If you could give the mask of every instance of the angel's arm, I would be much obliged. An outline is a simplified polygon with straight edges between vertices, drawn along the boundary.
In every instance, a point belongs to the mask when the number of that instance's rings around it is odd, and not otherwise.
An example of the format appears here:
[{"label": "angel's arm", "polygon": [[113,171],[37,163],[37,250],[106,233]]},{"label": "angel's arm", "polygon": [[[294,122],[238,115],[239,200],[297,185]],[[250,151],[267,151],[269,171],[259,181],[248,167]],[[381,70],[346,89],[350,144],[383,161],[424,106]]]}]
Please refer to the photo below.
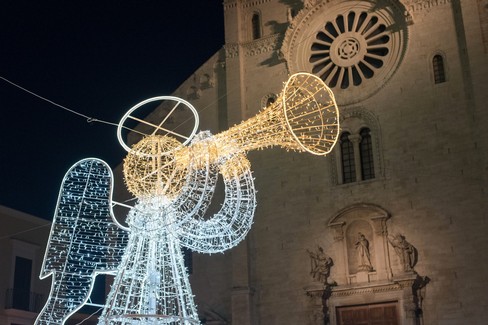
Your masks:
[{"label": "angel's arm", "polygon": [[[182,245],[194,251],[206,253],[222,252],[238,244],[247,234],[251,227],[256,204],[255,191],[254,184],[249,162],[243,154],[239,154],[232,157],[217,167],[218,171],[222,176],[225,187],[225,198],[220,211],[216,213],[207,220],[201,217],[179,218],[184,221],[179,227],[180,231],[179,237]],[[179,212],[185,214],[184,209]]]}]

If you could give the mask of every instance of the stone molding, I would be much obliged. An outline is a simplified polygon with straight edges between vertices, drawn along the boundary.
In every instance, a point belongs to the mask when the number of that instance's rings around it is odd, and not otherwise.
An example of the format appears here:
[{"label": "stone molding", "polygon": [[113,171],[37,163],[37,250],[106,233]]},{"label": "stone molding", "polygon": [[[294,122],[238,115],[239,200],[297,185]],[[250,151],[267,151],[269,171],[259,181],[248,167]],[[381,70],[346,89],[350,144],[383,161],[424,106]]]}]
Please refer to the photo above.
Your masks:
[{"label": "stone molding", "polygon": [[239,55],[244,55],[244,57],[250,57],[278,50],[279,38],[280,34],[272,34],[274,35],[265,36],[259,39],[248,42],[242,43],[229,43],[224,46],[225,50],[226,59],[230,59],[239,57]]},{"label": "stone molding", "polygon": [[363,287],[358,287],[342,286],[332,287],[331,298],[344,297],[354,295],[374,294],[381,293],[390,292],[402,290],[406,288],[412,287],[415,281],[416,275],[409,279],[399,280],[398,281],[371,285]]},{"label": "stone molding", "polygon": [[409,13],[412,13],[426,10],[439,6],[451,4],[451,0],[400,0],[405,6]]},{"label": "stone molding", "polygon": [[224,8],[224,10],[235,8],[237,7],[242,8],[247,8],[264,4],[269,2],[272,0],[225,0],[223,4]]}]

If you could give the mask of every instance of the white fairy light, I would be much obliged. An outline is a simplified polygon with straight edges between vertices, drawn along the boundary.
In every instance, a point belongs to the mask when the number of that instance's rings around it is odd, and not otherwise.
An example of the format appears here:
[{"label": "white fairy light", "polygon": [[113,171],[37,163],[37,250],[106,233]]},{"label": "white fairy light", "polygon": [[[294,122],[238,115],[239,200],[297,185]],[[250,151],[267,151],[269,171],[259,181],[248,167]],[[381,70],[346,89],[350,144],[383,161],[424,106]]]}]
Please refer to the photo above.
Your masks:
[{"label": "white fairy light", "polygon": [[94,158],[82,160],[70,168],[66,174],[63,181],[41,271],[40,278],[52,277],[52,286],[47,302],[36,320],[36,324],[61,324],[88,300],[97,273],[109,273],[117,270],[127,243],[127,231],[121,231],[122,226],[112,217],[111,199],[112,195],[113,179],[111,170],[105,162]]},{"label": "white fairy light", "polygon": [[[180,136],[191,142],[186,146],[173,138],[176,134],[163,126],[168,116],[159,124],[144,123],[156,129],[131,148],[124,143],[120,134],[126,119],[138,119],[131,115],[142,103],[137,105],[124,115],[118,129],[118,139],[129,152],[124,162],[124,176],[127,187],[138,199],[137,203],[130,211],[127,218],[128,230],[112,219],[111,203],[112,175],[108,166],[99,160],[89,159],[81,161],[68,172],[62,186],[56,214],[42,270],[41,277],[53,276],[53,286],[48,301],[35,324],[61,324],[87,301],[96,274],[113,272],[115,278],[99,321],[100,324],[162,324],[181,325],[200,324],[182,254],[182,246],[201,253],[223,252],[233,247],[243,240],[251,227],[256,205],[255,189],[250,164],[245,155],[250,150],[273,146],[320,155],[328,154],[335,144],[339,130],[338,110],[332,93],[318,77],[300,72],[289,79],[279,100],[256,116],[220,134],[212,135],[207,131],[195,134],[195,127],[189,137]],[[205,218],[220,174],[225,186],[225,198],[220,210],[209,218]],[[189,106],[192,113],[196,112],[189,103],[174,97],[156,97],[177,102],[170,114],[181,104]]]}]

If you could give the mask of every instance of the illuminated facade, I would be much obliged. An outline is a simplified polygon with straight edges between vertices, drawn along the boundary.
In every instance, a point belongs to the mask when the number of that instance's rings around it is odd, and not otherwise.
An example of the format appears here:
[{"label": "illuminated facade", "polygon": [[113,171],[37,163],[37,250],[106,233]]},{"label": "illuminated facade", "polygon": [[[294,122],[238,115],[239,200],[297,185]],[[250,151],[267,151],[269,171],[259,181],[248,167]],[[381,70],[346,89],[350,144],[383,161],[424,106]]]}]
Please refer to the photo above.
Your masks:
[{"label": "illuminated facade", "polygon": [[488,14],[486,1],[428,0],[344,1],[261,1],[225,0],[224,4],[226,44],[175,91],[174,95],[188,100],[197,108],[206,108],[200,115],[202,128],[216,134],[252,116],[278,97],[283,83],[292,72],[305,71],[316,74],[332,87],[342,114],[340,141],[331,154],[324,158],[275,149],[253,152],[249,156],[255,179],[257,207],[253,226],[245,241],[223,254],[209,256],[193,253],[193,273],[190,278],[200,318],[210,324],[323,324],[325,319],[332,324],[379,321],[392,324],[435,324],[486,323],[486,291],[487,257],[486,217],[487,113],[486,109]]},{"label": "illuminated facade", "polygon": [[[273,149],[249,153],[255,181],[257,206],[252,228],[245,240],[231,250],[210,256],[194,253],[190,281],[199,319],[206,324],[343,324],[347,323],[414,324],[487,324],[486,275],[488,271],[486,212],[488,113],[485,108],[487,99],[488,3],[484,0],[347,0],[278,1],[224,0],[223,7],[225,16],[226,44],[175,91],[174,95],[189,100],[196,108],[206,108],[200,115],[201,128],[217,134],[255,115],[264,107],[276,100],[283,84],[291,73],[302,71],[314,73],[332,87],[341,111],[340,142],[326,158]],[[119,188],[116,197],[121,201],[129,196]],[[138,143],[137,134],[131,134],[132,143]],[[149,117],[158,122],[159,111]],[[120,166],[115,175],[123,174]]]}]

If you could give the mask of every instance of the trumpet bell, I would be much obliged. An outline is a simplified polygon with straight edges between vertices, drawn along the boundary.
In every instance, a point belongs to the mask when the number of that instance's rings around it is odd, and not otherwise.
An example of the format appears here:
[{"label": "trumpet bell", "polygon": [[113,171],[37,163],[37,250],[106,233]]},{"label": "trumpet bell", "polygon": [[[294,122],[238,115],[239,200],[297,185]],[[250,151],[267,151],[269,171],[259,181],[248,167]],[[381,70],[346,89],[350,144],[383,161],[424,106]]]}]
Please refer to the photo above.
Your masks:
[{"label": "trumpet bell", "polygon": [[338,138],[339,128],[339,111],[333,93],[322,80],[314,75],[306,73],[299,73],[290,77],[286,84],[282,93],[282,108],[288,130],[301,148],[306,151],[315,155],[326,155],[332,150]]},{"label": "trumpet bell", "polygon": [[321,79],[309,73],[298,73],[291,76],[286,83],[278,100],[253,117],[215,136],[219,149],[219,156],[223,157],[234,154],[238,151],[247,151],[269,147],[276,146],[291,150],[304,151],[316,155],[326,155],[331,151],[337,141],[339,130],[339,111],[333,93]]}]

